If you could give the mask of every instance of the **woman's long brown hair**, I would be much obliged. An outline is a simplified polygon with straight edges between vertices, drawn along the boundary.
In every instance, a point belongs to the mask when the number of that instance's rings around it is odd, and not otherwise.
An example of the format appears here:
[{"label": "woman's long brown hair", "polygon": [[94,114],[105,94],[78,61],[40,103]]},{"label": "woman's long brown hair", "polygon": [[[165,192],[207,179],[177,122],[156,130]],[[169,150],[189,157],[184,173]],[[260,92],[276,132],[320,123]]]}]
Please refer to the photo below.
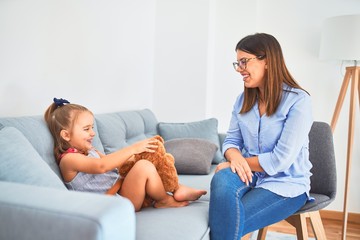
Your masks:
[{"label": "woman's long brown hair", "polygon": [[[255,55],[259,59],[266,59],[267,63],[267,70],[264,88],[264,101],[266,105],[265,112],[266,110],[266,115],[270,116],[276,112],[281,100],[283,92],[283,83],[286,83],[289,87],[298,88],[303,90],[291,75],[285,64],[281,47],[276,38],[271,35],[264,33],[257,33],[252,35],[247,36],[238,42],[234,51],[240,50]],[[240,112],[241,113],[247,113],[254,106],[259,96],[259,88],[250,88],[244,87],[244,103]]]}]

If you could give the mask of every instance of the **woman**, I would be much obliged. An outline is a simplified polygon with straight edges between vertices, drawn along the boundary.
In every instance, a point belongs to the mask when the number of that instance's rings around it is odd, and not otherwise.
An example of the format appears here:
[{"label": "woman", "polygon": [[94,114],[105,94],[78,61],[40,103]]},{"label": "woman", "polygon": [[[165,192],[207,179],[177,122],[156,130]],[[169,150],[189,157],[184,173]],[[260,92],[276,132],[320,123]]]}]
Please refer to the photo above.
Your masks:
[{"label": "woman", "polygon": [[262,33],[246,36],[236,46],[237,62],[233,63],[235,70],[242,75],[244,83],[244,92],[239,95],[234,105],[229,128],[223,144],[223,152],[227,161],[219,164],[211,183],[211,189],[209,219],[212,240],[221,239],[239,239],[246,234],[253,231],[287,218],[302,207],[309,200],[310,180],[310,170],[312,166],[309,160],[308,141],[308,134],[312,125],[312,116],[310,95],[292,78],[285,64],[280,44],[272,35]]}]

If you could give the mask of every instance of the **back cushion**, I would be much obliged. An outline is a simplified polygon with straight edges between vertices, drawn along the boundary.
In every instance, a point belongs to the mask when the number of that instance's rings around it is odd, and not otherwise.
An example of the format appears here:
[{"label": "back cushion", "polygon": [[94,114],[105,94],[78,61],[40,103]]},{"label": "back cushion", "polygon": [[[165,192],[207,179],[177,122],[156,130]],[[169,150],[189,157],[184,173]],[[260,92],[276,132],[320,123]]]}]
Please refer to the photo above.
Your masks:
[{"label": "back cushion", "polygon": [[[20,131],[30,143],[37,152],[41,157],[58,176],[61,177],[60,171],[55,159],[53,150],[54,146],[53,139],[45,121],[44,122],[43,116],[28,116],[18,117],[4,118],[0,118],[0,124],[10,127],[14,127]],[[103,151],[102,145],[98,136],[95,136],[93,143],[98,150]],[[94,131],[97,132],[96,125]]]},{"label": "back cushion", "polygon": [[53,140],[51,135],[44,120],[43,120],[42,116],[26,116],[22,117],[17,117],[0,119],[0,123],[6,126],[10,127],[14,127],[20,131],[24,135],[41,157],[60,178],[61,175],[58,166],[55,161],[53,150],[54,146],[53,145]]},{"label": "back cushion", "polygon": [[211,119],[206,119],[199,121],[183,123],[169,123],[161,122],[158,124],[158,128],[159,134],[163,137],[165,141],[181,138],[193,138],[204,139],[209,141],[213,143],[217,146],[217,150],[214,157],[212,161],[214,163],[219,163],[224,161],[224,158],[221,152],[220,141],[218,131],[218,120],[215,118],[209,118]]},{"label": "back cushion", "polygon": [[311,130],[309,134],[309,154],[310,160],[313,166],[311,170],[313,174],[311,177],[311,188],[310,192],[319,193],[324,194],[329,196],[336,191],[336,164],[332,132],[329,124],[324,122],[314,122],[312,126]]},{"label": "back cushion", "polygon": [[96,122],[99,134],[100,139],[103,145],[105,153],[108,154],[117,150],[121,149],[138,141],[146,138],[151,137],[157,134],[157,120],[154,114],[148,109],[137,111],[126,111],[114,113],[100,114],[95,115]]},{"label": "back cushion", "polygon": [[0,132],[0,181],[15,182],[46,187],[49,187],[61,189],[66,189],[61,180],[43,160],[38,153],[19,130],[13,127],[1,127]]}]

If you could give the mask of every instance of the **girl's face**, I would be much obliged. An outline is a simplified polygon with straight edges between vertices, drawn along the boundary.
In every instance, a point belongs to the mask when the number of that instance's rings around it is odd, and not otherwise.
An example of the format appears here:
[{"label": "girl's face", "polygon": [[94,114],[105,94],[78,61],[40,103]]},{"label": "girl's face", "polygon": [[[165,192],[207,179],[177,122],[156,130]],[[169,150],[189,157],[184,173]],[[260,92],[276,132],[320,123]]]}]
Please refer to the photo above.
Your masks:
[{"label": "girl's face", "polygon": [[258,59],[255,55],[239,50],[236,51],[237,55],[237,61],[240,62],[246,62],[245,67],[246,65],[246,69],[241,69],[239,66],[236,71],[240,73],[243,76],[244,86],[248,88],[256,88],[263,89],[266,75],[266,68],[267,70],[266,60],[262,60]]},{"label": "girl's face", "polygon": [[92,114],[89,112],[85,111],[78,114],[77,118],[74,123],[73,128],[69,133],[68,131],[68,139],[64,139],[69,142],[71,146],[82,152],[86,152],[92,148],[92,141],[95,135],[95,133],[93,129],[94,125],[94,118]]}]

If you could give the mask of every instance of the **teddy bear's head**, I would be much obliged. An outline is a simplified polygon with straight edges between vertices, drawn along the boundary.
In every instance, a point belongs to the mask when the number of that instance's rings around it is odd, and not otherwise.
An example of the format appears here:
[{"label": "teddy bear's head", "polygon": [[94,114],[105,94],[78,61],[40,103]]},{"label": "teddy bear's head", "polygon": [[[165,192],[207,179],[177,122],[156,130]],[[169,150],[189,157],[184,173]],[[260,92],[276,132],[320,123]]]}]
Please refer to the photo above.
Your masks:
[{"label": "teddy bear's head", "polygon": [[135,161],[142,159],[146,159],[151,161],[154,160],[159,159],[163,159],[165,154],[166,154],[166,150],[163,143],[164,143],[164,141],[162,137],[158,135],[152,137],[157,140],[155,144],[159,146],[155,149],[155,152],[143,152],[135,155]]}]

